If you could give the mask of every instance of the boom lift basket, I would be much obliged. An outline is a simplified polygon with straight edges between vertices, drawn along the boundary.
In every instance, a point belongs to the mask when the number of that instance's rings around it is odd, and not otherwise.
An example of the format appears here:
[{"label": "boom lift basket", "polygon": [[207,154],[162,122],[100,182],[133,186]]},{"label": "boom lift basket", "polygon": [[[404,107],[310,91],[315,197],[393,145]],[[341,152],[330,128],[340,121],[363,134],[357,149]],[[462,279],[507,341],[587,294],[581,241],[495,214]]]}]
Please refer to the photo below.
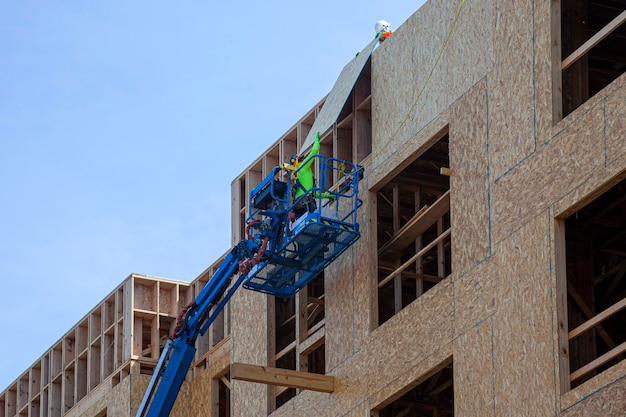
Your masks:
[{"label": "boom lift basket", "polygon": [[[320,169],[319,183],[296,200],[292,196],[297,183],[292,178],[291,172],[285,168],[275,167],[272,174],[267,177],[256,187],[250,193],[248,225],[257,239],[269,237],[269,245],[262,260],[250,270],[243,284],[245,288],[281,297],[290,297],[305,286],[360,237],[356,214],[361,201],[358,197],[358,181],[362,168],[347,161],[316,155]],[[288,213],[294,213],[296,206],[305,201],[309,202],[309,210],[293,221]]]}]

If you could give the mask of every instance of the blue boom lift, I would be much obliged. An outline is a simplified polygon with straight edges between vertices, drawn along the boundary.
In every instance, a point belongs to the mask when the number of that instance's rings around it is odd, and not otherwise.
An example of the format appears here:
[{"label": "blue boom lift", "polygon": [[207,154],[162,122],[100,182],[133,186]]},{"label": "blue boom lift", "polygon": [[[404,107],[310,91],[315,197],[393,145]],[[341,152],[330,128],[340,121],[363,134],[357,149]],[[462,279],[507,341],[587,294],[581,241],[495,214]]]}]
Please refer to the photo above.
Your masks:
[{"label": "blue boom lift", "polygon": [[[161,417],[168,416],[196,352],[195,343],[197,338],[205,333],[238,288],[243,284],[244,288],[280,297],[290,297],[304,287],[360,237],[356,215],[361,202],[358,196],[358,183],[363,168],[346,161],[316,155],[320,169],[319,184],[294,201],[293,194],[298,171],[288,165],[277,167],[257,186],[251,191],[246,222],[246,237],[233,248],[195,300],[181,311],[175,329],[165,345],[136,416]],[[293,219],[294,207],[306,200],[309,210],[297,219]],[[333,198],[324,200],[321,194],[331,194]],[[328,189],[327,184],[334,183],[333,189]],[[236,273],[239,278],[231,282]]]}]

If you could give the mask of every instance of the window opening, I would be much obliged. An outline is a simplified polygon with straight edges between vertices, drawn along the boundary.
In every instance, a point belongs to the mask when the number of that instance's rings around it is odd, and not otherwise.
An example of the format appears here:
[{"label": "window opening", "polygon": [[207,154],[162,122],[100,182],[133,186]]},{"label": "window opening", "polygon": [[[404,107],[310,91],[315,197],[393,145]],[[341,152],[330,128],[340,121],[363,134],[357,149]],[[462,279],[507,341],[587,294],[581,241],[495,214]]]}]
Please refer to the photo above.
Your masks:
[{"label": "window opening", "polygon": [[626,350],[626,282],[624,278],[626,271],[626,180],[622,180],[595,200],[562,221],[557,221],[557,225],[562,228],[565,240],[565,246],[558,249],[565,252],[565,261],[560,267],[566,270],[565,278],[561,278],[561,293],[566,293],[567,306],[560,306],[561,318],[566,324],[561,331],[561,345],[570,352],[564,356],[562,382],[563,392],[579,385],[624,359]]},{"label": "window opening", "polygon": [[451,268],[449,177],[441,174],[441,168],[449,168],[449,138],[447,133],[414,161],[377,192],[378,290],[378,323],[382,324],[450,274]]},{"label": "window opening", "polygon": [[626,36],[626,6],[623,0],[561,0],[561,57],[560,68],[562,72],[562,113],[566,116],[621,75],[626,70],[626,49],[623,44]]},{"label": "window opening", "polygon": [[[304,288],[293,297],[286,299],[272,297],[274,305],[274,312],[273,327],[275,331],[275,337],[273,349],[274,354],[270,356],[270,361],[269,365],[277,368],[325,374],[325,338],[321,330],[325,323],[324,296],[324,272],[322,271]],[[297,389],[277,386],[270,386],[270,412],[286,403],[298,393]]]},{"label": "window opening", "polygon": [[441,369],[437,370],[429,377],[414,388],[411,389],[400,397],[380,410],[372,412],[374,417],[394,417],[398,416],[413,417],[454,417],[454,411],[453,362],[449,362]]},{"label": "window opening", "polygon": [[217,417],[230,417],[231,414],[230,405],[231,385],[230,380],[230,371],[227,374],[219,378],[218,383],[218,412]]}]

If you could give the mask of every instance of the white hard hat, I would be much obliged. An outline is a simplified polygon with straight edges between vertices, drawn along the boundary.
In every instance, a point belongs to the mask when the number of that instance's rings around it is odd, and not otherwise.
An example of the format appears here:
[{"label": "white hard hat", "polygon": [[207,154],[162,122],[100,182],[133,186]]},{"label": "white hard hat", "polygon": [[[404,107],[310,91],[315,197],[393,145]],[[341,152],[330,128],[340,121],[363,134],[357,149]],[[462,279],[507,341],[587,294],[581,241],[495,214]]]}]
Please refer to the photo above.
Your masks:
[{"label": "white hard hat", "polygon": [[379,20],[375,25],[375,29],[376,33],[385,32],[390,30],[390,23],[384,20]]}]

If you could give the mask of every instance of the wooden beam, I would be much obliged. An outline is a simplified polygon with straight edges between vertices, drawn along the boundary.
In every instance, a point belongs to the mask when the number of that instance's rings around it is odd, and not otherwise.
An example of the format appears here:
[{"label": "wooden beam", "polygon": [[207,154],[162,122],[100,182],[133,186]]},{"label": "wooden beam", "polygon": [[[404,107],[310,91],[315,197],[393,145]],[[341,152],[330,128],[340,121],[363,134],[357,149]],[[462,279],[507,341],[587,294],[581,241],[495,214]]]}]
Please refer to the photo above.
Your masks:
[{"label": "wooden beam", "polygon": [[334,378],[330,376],[304,372],[239,363],[233,363],[231,366],[231,379],[252,382],[309,390],[320,392],[330,393],[334,391]]},{"label": "wooden beam", "polygon": [[380,248],[378,252],[380,256],[388,252],[401,252],[417,239],[416,238],[422,234],[436,222],[443,215],[450,210],[450,190],[448,190],[431,206],[426,206],[417,212],[404,226],[394,233],[394,236]]},{"label": "wooden beam", "polygon": [[378,287],[380,288],[386,284],[392,279],[403,272],[408,266],[416,261],[420,257],[424,255],[441,241],[451,234],[451,230],[449,227],[447,230],[426,246],[419,252],[399,267],[396,270],[379,282]]},{"label": "wooden beam", "polygon": [[[585,317],[589,320],[581,325],[582,326],[591,322],[595,316],[591,309],[587,306],[585,302],[572,285],[568,283],[568,289],[569,295]],[[597,325],[597,331],[600,337],[601,337],[610,349],[617,346],[611,337],[604,329],[601,324],[599,324],[592,322]],[[572,332],[577,331],[572,337],[568,332],[567,336],[569,340],[583,332],[584,330],[580,331],[580,326],[577,328],[572,330]]]},{"label": "wooden beam", "polygon": [[561,62],[561,70],[565,70],[575,63],[579,58],[587,53],[626,21],[626,10],[625,10],[608,24],[566,58]]},{"label": "wooden beam", "polygon": [[576,380],[599,367],[605,363],[613,359],[626,352],[626,342],[625,342],[616,347],[580,368],[574,372],[571,373],[570,377],[570,381]]},{"label": "wooden beam", "polygon": [[569,332],[568,336],[569,340],[571,340],[576,337],[588,330],[597,325],[604,320],[610,317],[614,314],[620,311],[626,307],[626,298],[625,298],[608,308],[602,312],[594,316],[590,319]]}]

